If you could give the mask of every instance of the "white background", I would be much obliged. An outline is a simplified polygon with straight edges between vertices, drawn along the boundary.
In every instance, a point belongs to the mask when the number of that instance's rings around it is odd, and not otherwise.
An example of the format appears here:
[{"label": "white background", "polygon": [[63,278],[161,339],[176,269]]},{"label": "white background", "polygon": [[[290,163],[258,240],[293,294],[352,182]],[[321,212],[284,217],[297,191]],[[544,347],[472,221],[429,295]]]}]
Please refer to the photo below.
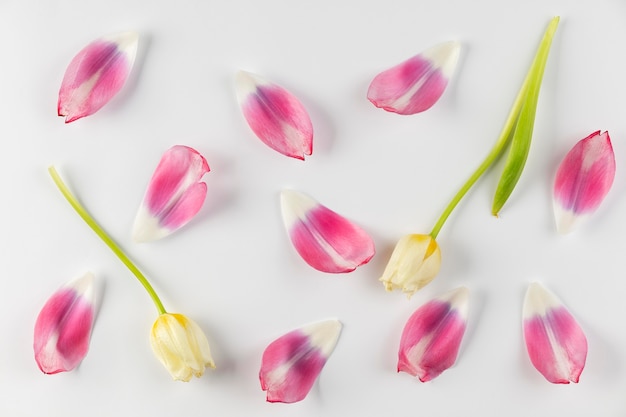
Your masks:
[{"label": "white background", "polygon": [[[393,415],[626,416],[626,262],[624,238],[626,138],[626,4],[621,0],[476,0],[156,1],[0,0],[0,157],[3,229],[0,241],[0,416],[300,416]],[[443,266],[436,280],[408,301],[401,293],[386,293],[378,280],[396,241],[408,232],[428,233],[442,208],[494,144],[548,22],[553,15],[562,16],[544,77],[530,157],[519,185],[497,220],[489,212],[501,165],[488,173],[460,205],[439,235]],[[208,335],[218,369],[188,383],[174,382],[153,356],[147,337],[157,312],[136,280],[79,218],[55,188],[45,169],[54,163],[80,200],[148,275],[170,311],[181,312],[196,320]],[[377,245],[377,256],[352,274],[334,276],[315,271],[302,261],[289,243],[280,218],[279,193],[285,186],[301,190],[370,231]],[[163,151],[175,144],[191,145],[205,155],[212,170],[206,177],[209,193],[205,206],[188,226],[162,241],[139,245],[130,240],[131,225],[149,179]],[[583,326],[590,344],[587,365],[578,385],[551,385],[530,365],[521,336],[521,306],[527,283],[539,279],[562,299]],[[57,93],[67,64],[82,47],[101,35],[134,29],[142,35],[136,65],[124,90],[99,113],[66,126],[56,114]],[[32,335],[35,318],[46,299],[63,283],[89,270],[98,277],[99,308],[88,355],[74,372],[49,376],[41,374],[33,358]],[[456,365],[428,384],[395,372],[398,342],[406,319],[424,301],[461,284],[471,289],[469,326]],[[616,155],[618,177],[597,214],[573,235],[561,236],[554,231],[550,186],[558,163],[575,142],[598,129],[610,131]],[[292,405],[266,403],[258,381],[261,353],[269,342],[297,326],[333,316],[345,323],[341,339],[307,399]],[[248,130],[236,102],[232,77],[239,68],[258,73],[292,90],[309,110],[315,127],[314,154],[304,162],[287,158],[266,147]],[[440,101],[426,113],[403,117],[374,108],[365,98],[369,82],[377,73],[437,43],[454,39],[464,44],[457,72]]]}]

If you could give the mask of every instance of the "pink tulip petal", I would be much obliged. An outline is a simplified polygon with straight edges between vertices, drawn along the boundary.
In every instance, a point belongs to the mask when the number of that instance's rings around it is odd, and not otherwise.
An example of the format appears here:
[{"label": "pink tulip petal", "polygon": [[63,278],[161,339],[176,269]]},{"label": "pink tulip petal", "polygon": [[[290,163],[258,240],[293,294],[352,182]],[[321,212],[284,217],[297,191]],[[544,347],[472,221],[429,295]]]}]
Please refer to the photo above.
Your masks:
[{"label": "pink tulip petal", "polygon": [[302,258],[312,267],[323,272],[338,273],[349,272],[366,263],[372,258],[375,253],[374,243],[370,236],[362,229],[343,217],[318,203],[305,194],[290,190],[284,190],[281,195],[281,202],[283,219],[290,238],[295,248]]},{"label": "pink tulip petal", "polygon": [[133,239],[138,242],[144,242],[161,238],[170,234],[189,222],[198,212],[203,205],[207,192],[207,186],[201,180],[205,173],[209,172],[209,167],[205,158],[194,149],[186,146],[176,145],[165,152],[160,161],[152,177],[145,196],[136,218],[133,231]]},{"label": "pink tulip petal", "polygon": [[285,89],[250,73],[240,71],[236,77],[237,96],[245,119],[252,130],[265,144],[284,155],[298,159],[304,160],[304,155],[312,155],[313,127],[309,116],[303,105],[295,96]]},{"label": "pink tulip petal", "polygon": [[576,144],[565,157],[559,166],[556,176],[553,191],[555,216],[557,223],[557,229],[562,233],[566,233],[572,230],[576,224],[594,212],[599,206],[608,192],[613,182],[615,174],[615,160],[610,138],[608,132],[601,133],[596,131]]},{"label": "pink tulip petal", "polygon": [[311,324],[290,332],[273,341],[264,351],[259,375],[262,389],[267,392],[267,401],[289,403],[301,401],[307,395],[337,343],[342,326],[338,320],[328,320]]},{"label": "pink tulip petal", "polygon": [[390,112],[406,115],[422,112],[433,106],[442,95],[456,66],[460,51],[460,46],[458,42],[452,41],[435,46],[377,75],[371,83],[368,90],[367,97],[375,106]]},{"label": "pink tulip petal", "polygon": [[66,70],[59,93],[58,104],[58,115],[64,117],[67,123],[95,113],[116,95],[127,79],[134,62],[138,41],[138,35],[133,32],[127,32],[96,40],[87,46],[74,57]]},{"label": "pink tulip petal", "polygon": [[423,382],[431,380],[439,375],[455,363],[466,326],[469,293],[466,287],[460,287],[428,302],[416,310],[407,322],[403,331],[400,343],[398,366],[398,372],[405,372],[417,377]]},{"label": "pink tulip petal", "polygon": [[523,310],[523,323],[524,337],[529,357],[533,365],[549,382],[565,384],[578,381],[585,364],[587,352],[587,340],[582,330],[574,318],[558,299],[538,283],[532,283],[526,293]]},{"label": "pink tulip petal", "polygon": [[88,352],[91,331],[94,319],[94,302],[93,275],[89,273],[66,285],[53,294],[43,307],[36,321],[34,335],[34,345],[35,359],[40,369],[47,374],[53,374],[72,370],[81,362]]}]

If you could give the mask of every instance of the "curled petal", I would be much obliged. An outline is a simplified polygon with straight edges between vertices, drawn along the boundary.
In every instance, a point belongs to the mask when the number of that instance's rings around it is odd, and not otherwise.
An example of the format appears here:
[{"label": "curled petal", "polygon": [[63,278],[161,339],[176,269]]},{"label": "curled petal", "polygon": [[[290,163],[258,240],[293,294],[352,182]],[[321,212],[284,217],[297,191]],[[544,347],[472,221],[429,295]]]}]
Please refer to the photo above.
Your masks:
[{"label": "curled petal", "polygon": [[439,272],[441,261],[441,253],[436,240],[429,235],[415,234],[405,236],[399,240],[393,252],[380,280],[384,285],[387,291],[391,291],[394,289],[400,289],[410,297],[417,291],[422,288],[433,280]]},{"label": "curled petal", "polygon": [[95,300],[92,273],[87,273],[82,277],[67,284],[54,293],[46,303],[37,317],[34,333],[34,347],[35,359],[41,371],[47,374],[53,374],[72,370],[81,362],[88,352],[90,337],[94,319],[94,306]]},{"label": "curled petal", "polygon": [[284,155],[298,159],[304,160],[305,155],[312,155],[313,127],[309,115],[300,101],[291,93],[285,89],[258,76],[241,70],[236,77],[236,90],[239,103],[243,114],[248,124],[258,138],[271,148]]},{"label": "curled petal", "polygon": [[138,43],[138,34],[134,32],[126,32],[99,39],[89,44],[75,56],[69,65],[65,73],[59,93],[58,104],[58,115],[65,117],[65,122],[68,123],[96,112],[116,95],[127,79],[134,62]]},{"label": "curled petal", "polygon": [[553,190],[553,199],[555,216],[558,232],[565,233],[571,231],[577,223],[593,213],[599,206],[607,194],[614,180],[615,174],[615,160],[610,138],[608,132],[601,133],[596,131],[576,144],[568,153],[558,167]]},{"label": "curled petal", "polygon": [[375,106],[390,112],[406,115],[422,112],[433,106],[443,93],[456,66],[460,51],[460,42],[452,41],[437,45],[377,75],[371,83],[368,90],[367,97]]},{"label": "curled petal", "polygon": [[531,283],[525,297],[523,309],[523,325],[524,337],[529,357],[534,366],[549,382],[566,384],[578,381],[585,364],[587,352],[587,340],[582,330],[574,318],[556,297],[538,283]]},{"label": "curled petal", "polygon": [[290,332],[273,341],[264,351],[259,376],[262,389],[267,392],[267,401],[289,403],[298,402],[305,398],[321,371],[337,342],[343,325],[337,320],[332,319],[311,324]]},{"label": "curled petal", "polygon": [[405,372],[418,377],[423,383],[436,377],[455,363],[466,326],[469,292],[466,287],[460,287],[428,302],[416,310],[406,323],[401,337],[398,364],[398,372]]},{"label": "curled petal", "polygon": [[186,224],[196,215],[204,203],[207,192],[207,185],[201,180],[205,173],[209,172],[209,167],[205,158],[194,149],[186,146],[176,145],[165,152],[160,161],[153,175],[135,220],[133,228],[133,239],[138,242],[145,242],[165,237]]},{"label": "curled petal", "polygon": [[283,219],[290,238],[297,251],[306,262],[314,268],[323,272],[338,273],[349,272],[366,263],[372,258],[375,253],[374,243],[370,236],[358,226],[304,194],[290,190],[284,190],[281,195],[281,202]]},{"label": "curled petal", "polygon": [[203,375],[206,367],[215,368],[211,355],[207,338],[199,326],[192,320],[181,314],[164,313],[160,315],[153,325],[150,337],[151,346],[155,355],[168,371],[173,379],[187,382],[194,376],[199,377]]}]

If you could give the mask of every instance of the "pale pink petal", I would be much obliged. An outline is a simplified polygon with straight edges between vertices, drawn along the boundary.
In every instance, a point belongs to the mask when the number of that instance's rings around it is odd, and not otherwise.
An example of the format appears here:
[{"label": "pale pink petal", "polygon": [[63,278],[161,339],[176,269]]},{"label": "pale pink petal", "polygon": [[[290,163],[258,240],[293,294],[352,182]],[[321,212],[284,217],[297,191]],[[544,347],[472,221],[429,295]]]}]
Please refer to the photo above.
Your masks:
[{"label": "pale pink petal", "polygon": [[416,310],[407,322],[403,331],[400,343],[398,365],[398,372],[405,372],[417,377],[423,382],[431,380],[439,375],[455,363],[466,326],[469,293],[466,287],[460,287],[428,302]]},{"label": "pale pink petal", "polygon": [[65,122],[68,123],[96,112],[115,96],[122,87],[127,79],[134,62],[138,41],[138,35],[133,32],[126,32],[96,40],[87,46],[76,55],[69,65],[65,73],[59,93],[58,104],[58,115],[65,117]]},{"label": "pale pink petal", "polygon": [[74,369],[83,359],[87,354],[94,317],[94,302],[93,275],[89,273],[82,277],[69,283],[54,293],[41,310],[36,321],[34,333],[34,346],[35,359],[40,369],[47,374],[53,374]]},{"label": "pale pink petal", "polygon": [[559,232],[566,233],[572,230],[579,223],[594,212],[599,206],[607,194],[614,180],[615,172],[615,160],[610,138],[608,132],[601,133],[597,131],[578,142],[565,157],[558,168],[553,189],[553,197],[555,216]]},{"label": "pale pink petal", "polygon": [[300,101],[291,93],[285,89],[248,72],[240,71],[236,77],[236,87],[238,99],[245,119],[258,138],[271,148],[287,156],[303,160],[306,155],[312,155],[313,127],[309,115]]},{"label": "pale pink petal", "polygon": [[377,75],[371,83],[368,90],[367,97],[375,106],[390,112],[406,115],[422,112],[433,106],[443,93],[456,66],[460,51],[460,43],[453,41],[435,46]]},{"label": "pale pink petal", "polygon": [[284,190],[281,194],[281,204],[284,223],[290,238],[295,248],[302,258],[312,267],[323,272],[338,273],[349,272],[366,263],[375,255],[375,248],[372,238],[362,229],[345,218],[318,203],[307,195],[291,190]]},{"label": "pale pink petal", "polygon": [[342,325],[338,320],[328,320],[311,324],[290,332],[273,341],[264,351],[259,375],[262,389],[267,392],[267,402],[276,402],[291,403],[300,401],[306,397],[338,341]]},{"label": "pale pink petal", "polygon": [[529,357],[533,365],[549,382],[566,384],[578,381],[585,364],[587,352],[587,340],[582,330],[574,318],[556,297],[538,283],[532,283],[529,287],[525,297],[523,311],[523,325],[524,337]]},{"label": "pale pink petal", "polygon": [[133,237],[136,242],[144,242],[159,239],[166,236],[188,223],[198,212],[204,203],[207,192],[207,186],[201,180],[205,173],[209,172],[209,167],[205,158],[193,148],[181,145],[176,145],[165,152],[160,161],[153,175],[135,221],[133,231]]}]

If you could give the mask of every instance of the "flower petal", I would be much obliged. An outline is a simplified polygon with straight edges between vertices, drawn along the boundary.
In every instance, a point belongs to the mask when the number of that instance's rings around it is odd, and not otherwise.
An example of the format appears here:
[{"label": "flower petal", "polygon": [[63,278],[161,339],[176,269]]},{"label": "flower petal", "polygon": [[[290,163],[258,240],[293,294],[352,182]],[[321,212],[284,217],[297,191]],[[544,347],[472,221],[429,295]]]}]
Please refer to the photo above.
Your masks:
[{"label": "flower petal", "polygon": [[59,93],[58,104],[58,115],[65,117],[65,122],[68,123],[96,112],[116,95],[127,79],[134,62],[138,43],[138,34],[134,32],[126,32],[99,39],[91,43],[78,53],[73,59],[66,70]]},{"label": "flower petal", "polygon": [[582,220],[593,213],[599,206],[605,197],[613,183],[615,175],[615,160],[610,138],[608,132],[601,133],[596,131],[576,144],[568,153],[559,166],[556,176],[553,191],[554,212],[558,231],[562,233],[568,233]]},{"label": "flower petal", "polygon": [[94,317],[94,306],[95,300],[92,274],[88,273],[81,277],[67,284],[54,293],[41,310],[36,321],[34,333],[34,347],[35,359],[40,369],[47,374],[53,374],[74,369],[83,359],[87,354]]},{"label": "flower petal", "polygon": [[285,89],[258,76],[241,70],[236,76],[236,90],[239,103],[244,116],[248,124],[258,138],[271,148],[287,156],[303,160],[305,155],[312,155],[313,127],[309,116],[303,105],[295,96]]},{"label": "flower petal", "polygon": [[181,314],[167,313],[160,315],[154,323],[150,336],[150,343],[155,355],[168,371],[173,379],[187,382],[194,376],[199,377],[203,375],[206,367],[215,368],[211,355],[207,338],[199,326],[192,320]]},{"label": "flower petal", "polygon": [[290,332],[273,341],[264,351],[259,375],[262,389],[267,392],[267,401],[289,403],[298,402],[305,398],[321,371],[337,342],[343,325],[337,320],[332,319],[311,324]]},{"label": "flower petal", "polygon": [[368,90],[367,97],[375,106],[390,112],[406,115],[422,112],[433,106],[442,95],[456,67],[460,51],[460,42],[450,41],[435,46],[377,75],[371,83]]},{"label": "flower petal", "polygon": [[207,185],[199,180],[210,170],[206,160],[199,152],[192,148],[180,145],[176,145],[165,152],[160,161],[153,175],[135,221],[133,229],[133,239],[138,242],[145,242],[165,237],[186,224],[197,214],[204,202],[207,192]]},{"label": "flower petal", "polygon": [[418,377],[423,383],[436,377],[455,363],[466,326],[469,294],[468,288],[460,287],[428,302],[416,310],[405,325],[400,342],[398,365],[398,372],[405,372]]},{"label": "flower petal", "polygon": [[524,301],[523,312],[523,325],[524,337],[529,357],[535,367],[549,382],[567,384],[571,381],[577,383],[585,365],[587,350],[587,340],[582,330],[574,318],[558,299],[538,283],[532,283],[528,288]]},{"label": "flower petal", "polygon": [[441,252],[436,240],[429,235],[415,234],[411,234],[405,236],[398,241],[382,276],[379,280],[384,284],[387,291],[391,291],[394,289],[400,289],[410,297],[417,291],[422,288],[433,280],[439,272],[441,261]]},{"label": "flower petal", "polygon": [[338,273],[349,272],[366,263],[372,258],[375,253],[374,243],[370,236],[362,229],[350,221],[317,202],[305,194],[290,190],[284,190],[281,194],[281,204],[284,223],[293,244],[300,256],[312,267],[323,272]]}]

